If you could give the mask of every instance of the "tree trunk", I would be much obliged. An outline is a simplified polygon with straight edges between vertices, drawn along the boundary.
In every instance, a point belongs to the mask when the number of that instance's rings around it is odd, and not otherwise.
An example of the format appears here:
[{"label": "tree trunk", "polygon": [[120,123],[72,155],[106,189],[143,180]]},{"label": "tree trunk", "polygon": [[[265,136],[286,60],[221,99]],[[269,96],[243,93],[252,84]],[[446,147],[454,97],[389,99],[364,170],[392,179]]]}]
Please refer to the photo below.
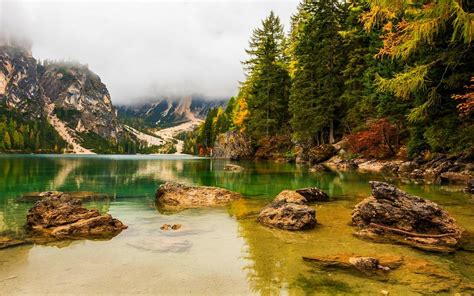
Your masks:
[{"label": "tree trunk", "polygon": [[334,126],[333,119],[331,119],[330,122],[329,140],[329,144],[333,144],[335,142],[334,137]]}]

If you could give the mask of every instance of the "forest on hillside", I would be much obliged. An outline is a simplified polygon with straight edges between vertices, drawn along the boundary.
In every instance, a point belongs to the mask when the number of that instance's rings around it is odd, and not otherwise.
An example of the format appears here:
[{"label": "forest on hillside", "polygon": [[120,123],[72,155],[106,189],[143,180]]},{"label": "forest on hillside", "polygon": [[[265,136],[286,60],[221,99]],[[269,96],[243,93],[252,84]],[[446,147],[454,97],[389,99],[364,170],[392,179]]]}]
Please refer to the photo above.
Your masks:
[{"label": "forest on hillside", "polygon": [[288,33],[283,27],[278,16],[271,12],[252,33],[247,51],[249,58],[242,63],[246,76],[236,97],[231,99],[227,107],[212,110],[199,128],[185,135],[185,152],[204,155],[211,153],[217,136],[228,131],[237,131],[249,137],[256,150],[280,149],[283,153],[292,154],[297,146],[315,146],[344,140],[345,146],[352,154],[382,158],[398,156],[411,157],[424,153],[458,153],[472,148],[474,143],[473,111],[474,107],[474,52],[471,47],[474,31],[474,2],[465,0],[415,1],[359,0],[349,1],[325,0],[301,1],[292,19]]}]

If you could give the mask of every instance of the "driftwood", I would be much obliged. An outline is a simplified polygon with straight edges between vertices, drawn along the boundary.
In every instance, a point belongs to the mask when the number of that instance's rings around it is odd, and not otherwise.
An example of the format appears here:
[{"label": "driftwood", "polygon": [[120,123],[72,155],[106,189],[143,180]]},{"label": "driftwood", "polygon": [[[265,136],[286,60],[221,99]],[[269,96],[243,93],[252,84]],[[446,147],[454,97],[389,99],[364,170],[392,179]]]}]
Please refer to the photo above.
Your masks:
[{"label": "driftwood", "polygon": [[373,223],[373,222],[368,225],[374,227],[393,232],[404,235],[416,237],[433,238],[438,238],[451,236],[456,234],[455,233],[435,234],[424,234],[412,232],[410,232],[386,226],[375,223]]}]

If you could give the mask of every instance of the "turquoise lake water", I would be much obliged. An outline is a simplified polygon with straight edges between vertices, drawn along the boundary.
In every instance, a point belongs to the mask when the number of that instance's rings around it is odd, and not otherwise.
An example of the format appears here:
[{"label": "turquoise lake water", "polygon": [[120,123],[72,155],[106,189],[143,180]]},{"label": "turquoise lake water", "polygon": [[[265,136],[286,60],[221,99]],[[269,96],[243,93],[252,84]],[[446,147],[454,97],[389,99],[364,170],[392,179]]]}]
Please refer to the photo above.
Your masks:
[{"label": "turquoise lake water", "polygon": [[[258,162],[237,162],[246,169],[242,172],[227,172],[222,169],[229,161],[202,159],[180,156],[98,156],[0,155],[0,233],[22,234],[26,213],[33,204],[22,202],[17,198],[27,192],[52,190],[67,191],[92,191],[110,195],[112,199],[85,203],[87,207],[109,213],[130,227],[112,239],[99,241],[83,240],[69,241],[47,245],[27,245],[0,250],[0,295],[25,294],[117,294],[124,293],[221,295],[226,294],[242,295],[253,294],[269,295],[282,294],[291,295],[380,294],[383,289],[393,295],[412,295],[428,293],[443,293],[451,295],[474,283],[474,253],[465,251],[444,255],[423,252],[399,245],[381,244],[360,240],[351,235],[354,229],[349,225],[352,207],[370,194],[368,180],[384,180],[394,183],[408,192],[433,200],[449,211],[468,232],[474,233],[474,201],[472,196],[461,192],[461,187],[416,184],[393,178],[366,174],[329,172],[320,174],[307,173],[308,167],[282,163]],[[313,231],[291,232],[267,228],[255,222],[256,213],[282,190],[302,188],[309,186],[317,186],[329,194],[333,201],[315,206],[319,225]],[[301,257],[345,254],[365,255],[387,254],[404,256],[407,262],[428,262],[447,276],[435,277],[404,268],[393,272],[387,280],[383,281],[340,270],[324,270],[303,261]],[[160,213],[155,206],[154,194],[158,186],[167,181],[176,181],[191,184],[223,187],[243,194],[245,198],[223,208],[185,210],[178,213]],[[177,232],[161,231],[160,227],[163,223],[182,224],[182,228]]]}]

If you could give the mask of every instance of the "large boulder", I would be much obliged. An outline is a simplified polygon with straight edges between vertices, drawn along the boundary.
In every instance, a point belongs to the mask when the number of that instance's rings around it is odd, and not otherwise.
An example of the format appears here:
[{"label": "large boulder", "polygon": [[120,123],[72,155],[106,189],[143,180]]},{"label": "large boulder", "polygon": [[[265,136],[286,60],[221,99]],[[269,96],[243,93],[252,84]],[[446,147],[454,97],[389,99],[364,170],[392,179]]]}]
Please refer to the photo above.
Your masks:
[{"label": "large boulder", "polygon": [[244,159],[252,157],[254,152],[249,138],[246,134],[236,131],[229,131],[218,136],[215,142],[213,152],[213,158],[232,159]]},{"label": "large boulder", "polygon": [[292,203],[288,203],[284,201],[276,201],[263,208],[259,214],[257,221],[267,226],[288,230],[299,230],[312,229],[316,224],[316,213],[314,209],[306,205]]},{"label": "large boulder", "polygon": [[308,202],[314,202],[329,201],[329,197],[325,192],[320,189],[316,187],[310,187],[306,188],[302,188],[295,191],[304,197],[305,197]]},{"label": "large boulder", "polygon": [[464,230],[449,214],[435,203],[417,196],[414,196],[402,191],[394,186],[383,182],[372,181],[370,184],[372,188],[372,196],[365,199],[356,206],[352,213],[352,225],[359,227],[355,234],[359,237],[372,239],[382,241],[390,241],[409,245],[423,250],[443,252],[454,252],[459,246]]},{"label": "large boulder", "polygon": [[72,198],[65,194],[52,194],[36,202],[34,206],[28,211],[27,218],[27,228],[36,235],[37,234],[54,237],[59,239],[66,238],[95,238],[112,237],[119,233],[128,226],[107,214],[101,215],[97,210],[84,208],[80,200]]},{"label": "large boulder", "polygon": [[159,186],[156,192],[156,202],[160,209],[176,211],[191,208],[212,207],[225,205],[241,197],[240,193],[233,192],[223,188],[203,186],[193,186],[172,182],[167,182]]}]

